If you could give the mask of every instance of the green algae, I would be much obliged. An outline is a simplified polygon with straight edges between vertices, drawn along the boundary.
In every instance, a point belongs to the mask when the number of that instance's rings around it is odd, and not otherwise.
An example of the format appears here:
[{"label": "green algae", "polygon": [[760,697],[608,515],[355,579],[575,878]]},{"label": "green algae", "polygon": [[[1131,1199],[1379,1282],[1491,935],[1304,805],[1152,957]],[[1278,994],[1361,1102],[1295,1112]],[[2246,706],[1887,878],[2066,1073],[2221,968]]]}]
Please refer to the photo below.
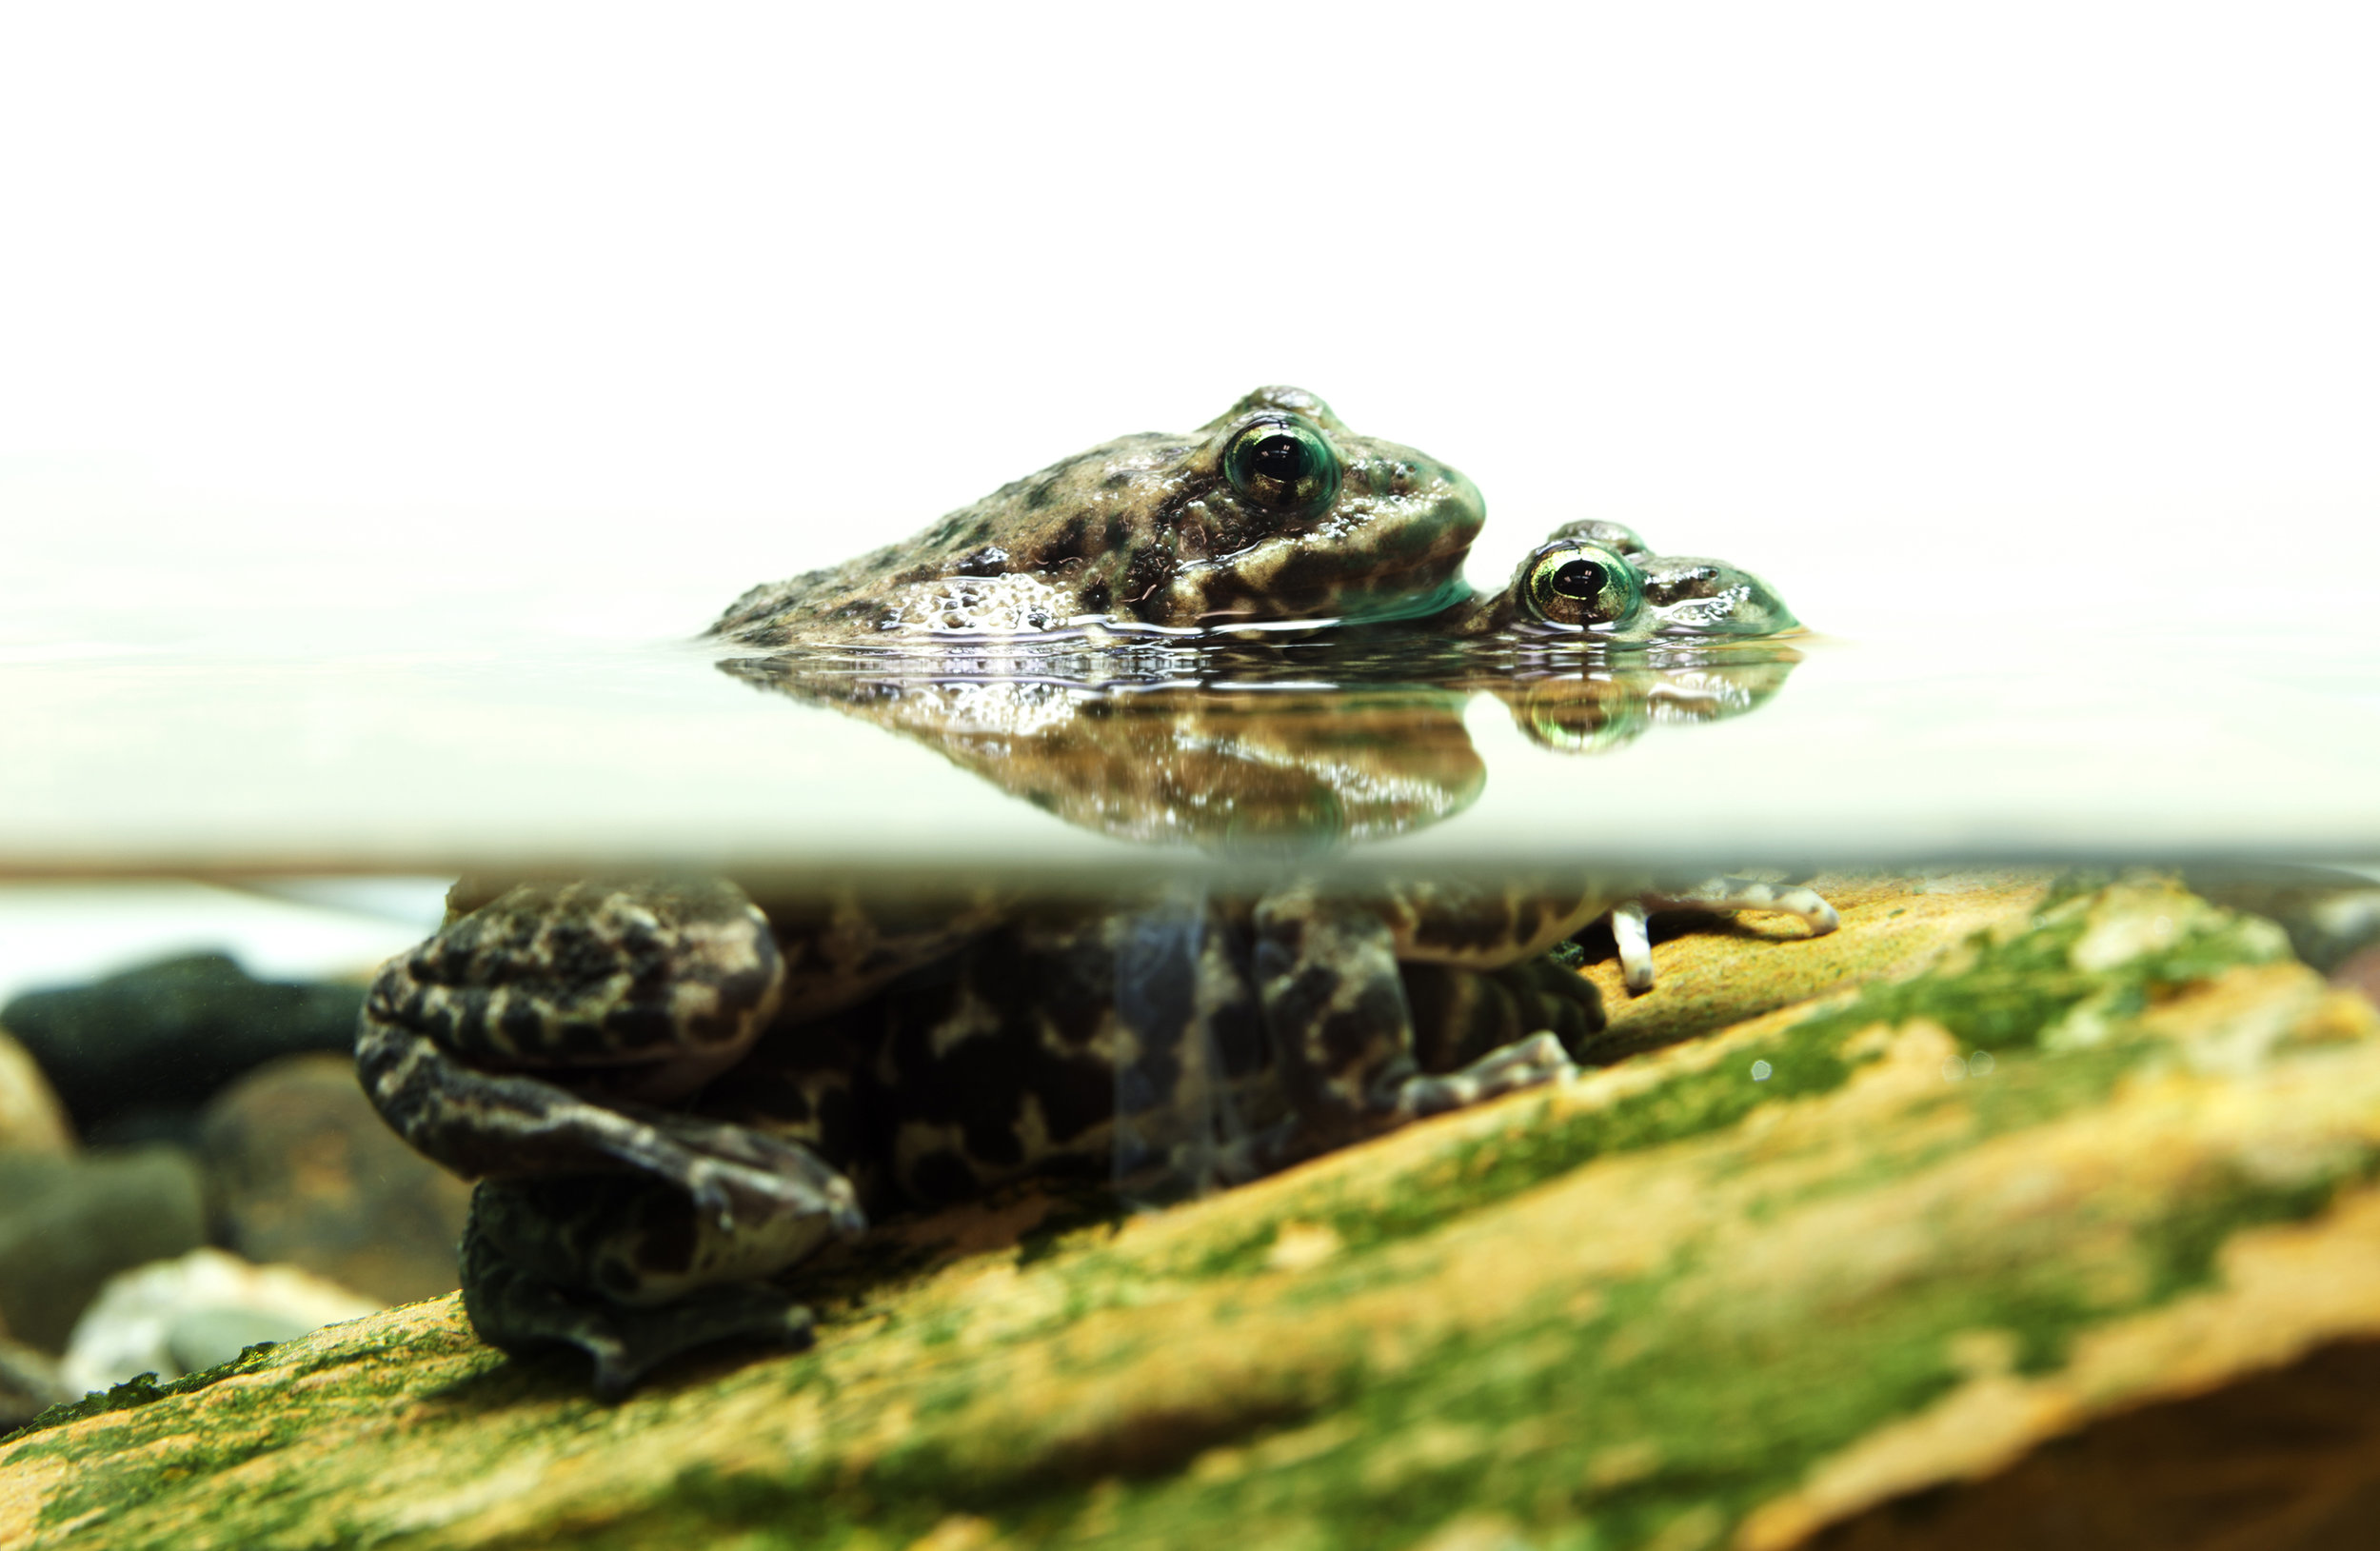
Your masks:
[{"label": "green algae", "polygon": [[2283,1188],[2234,1178],[2168,1216],[2140,1223],[2129,1248],[2151,1272],[2138,1297],[2112,1302],[2094,1287],[2092,1265],[2049,1264],[1989,1280],[1973,1264],[1946,1263],[1854,1325],[1804,1316],[1749,1327],[1723,1308],[1678,1320],[1705,1268],[1690,1257],[1654,1275],[1610,1286],[1597,1314],[1582,1320],[1551,1305],[1487,1334],[1452,1339],[1399,1374],[1349,1363],[1314,1405],[1172,1435],[1166,1447],[1124,1459],[986,1458],[976,1440],[926,1439],[819,1493],[817,1478],[689,1476],[662,1502],[586,1543],[626,1546],[653,1534],[749,1535],[751,1546],[902,1544],[953,1514],[983,1518],[1020,1544],[1198,1546],[1291,1521],[1319,1551],[1407,1545],[1479,1501],[1523,1505],[1518,1524],[1529,1544],[1642,1545],[1676,1523],[1707,1520],[1719,1531],[1800,1481],[1814,1464],[1886,1422],[1931,1405],[1968,1377],[1950,1356],[1951,1337],[1978,1329],[2010,1333],[2019,1373],[2053,1370],[2079,1331],[2170,1301],[2210,1280],[2218,1243],[2242,1226],[2314,1216],[2346,1179],[2370,1172],[2370,1158],[2355,1172]]},{"label": "green algae", "polygon": [[94,1391],[78,1400],[59,1402],[44,1409],[20,1426],[0,1435],[0,1442],[10,1442],[30,1434],[96,1416],[147,1404],[174,1396],[196,1393],[238,1373],[255,1371],[263,1365],[262,1359],[281,1343],[266,1341],[247,1346],[236,1357],[215,1366],[161,1382],[155,1373],[143,1373],[103,1391]]},{"label": "green algae", "polygon": [[[1316,1216],[1351,1246],[1412,1238],[1461,1214],[1534,1187],[1599,1158],[1652,1149],[1738,1125],[1759,1107],[1834,1093],[1879,1053],[1846,1054],[1846,1043],[1864,1030],[1925,1021],[1940,1024],[1970,1049],[2000,1054],[2032,1051],[2084,1006],[2105,1021],[2134,1019],[2163,995],[2237,965],[2268,963],[2289,956],[2278,933],[2259,920],[2222,911],[2157,884],[2115,885],[2150,898],[2127,901],[2092,874],[2061,881],[2015,933],[1970,935],[1945,966],[1905,981],[1875,984],[1768,1037],[1740,1044],[1724,1065],[1678,1073],[1656,1087],[1593,1109],[1463,1144],[1387,1204],[1369,1197]],[[2032,1102],[2028,1112],[2002,1102],[1990,1107],[1993,1127],[2034,1123],[2102,1096],[2122,1073],[2164,1043],[2131,1040],[2112,1060],[2086,1061],[2046,1082],[2016,1084]],[[2153,909],[2151,898],[2185,918],[2176,939],[2097,968],[2076,967],[2075,951],[2094,924],[2093,907]],[[1278,1234],[1278,1221],[1213,1249],[1190,1272],[1200,1277],[1240,1274],[1261,1265]]]},{"label": "green algae", "polygon": [[[1392,1177],[1325,1179],[1239,1222],[1225,1216],[1187,1255],[1147,1254],[1105,1220],[1054,1213],[1012,1253],[1017,1271],[1061,1291],[1044,1312],[970,1342],[964,1307],[906,1317],[859,1306],[828,1329],[853,1344],[897,1335],[918,1352],[915,1370],[851,1388],[823,1362],[788,1361],[723,1371],[678,1395],[612,1413],[573,1394],[561,1371],[496,1361],[449,1331],[331,1354],[243,1354],[260,1382],[223,1395],[206,1434],[152,1450],[185,1424],[152,1401],[205,1389],[226,1378],[132,1402],[94,1460],[68,1434],[29,1445],[85,1464],[42,1510],[51,1529],[104,1512],[113,1545],[191,1544],[188,1527],[134,1518],[222,1470],[303,1442],[328,1414],[412,1402],[411,1439],[485,1462],[515,1449],[623,1446],[659,1415],[744,1397],[817,1397],[858,1436],[873,1417],[906,1416],[905,1433],[882,1452],[852,1454],[831,1436],[814,1453],[730,1469],[694,1462],[637,1496],[494,1543],[652,1544],[904,1546],[955,1516],[973,1516],[1014,1544],[1402,1546],[1488,1504],[1531,1546],[1716,1545],[1748,1513],[1880,1425],[1924,1409],[1971,1378],[1953,1338],[2000,1332],[2016,1374],[2054,1372],[2083,1331],[2168,1303],[2212,1281],[2222,1245],[2247,1226],[2312,1220],[2343,1190],[2380,1172],[2380,1145],[2336,1146],[2284,1179],[2210,1163],[2168,1197],[2091,1201],[2041,1241],[1948,1237],[1916,1271],[1886,1289],[1810,1287],[1784,1304],[1723,1295],[1743,1235],[1780,1231],[1795,1212],[1922,1172],[1973,1148],[2088,1112],[2172,1046],[2133,1022],[2186,985],[2271,957],[2269,938],[2232,918],[2192,915],[2164,939],[2098,967],[2076,968],[2076,949],[2114,907],[2102,890],[2074,890],[2012,932],[1977,935],[1935,973],[1860,994],[1593,1110],[1517,1104],[1501,1131],[1450,1143]],[[1265,1268],[1290,1222],[1330,1228],[1338,1254],[1272,1293],[1213,1302],[1210,1339],[1224,1343],[1260,1308],[1324,1305],[1420,1274],[1459,1275],[1433,1232],[1600,1160],[1673,1147],[1707,1180],[1748,1180],[1742,1123],[1764,1105],[1825,1104],[1881,1054],[1867,1029],[1932,1022],[1995,1064],[1907,1100],[1898,1114],[1919,1122],[1817,1177],[1744,1197],[1738,1217],[1688,1237],[1643,1273],[1545,1293],[1491,1327],[1460,1327],[1393,1362],[1368,1353],[1358,1330],[1297,1371],[1163,1415],[1130,1410],[1112,1436],[982,1426],[982,1408],[1006,1383],[1006,1360],[1085,1315]],[[221,1544],[446,1543],[438,1525],[393,1531],[326,1481],[257,1480],[215,1509]],[[2071,1048],[2049,1037],[2086,1007],[2108,1027],[2098,1043]],[[1123,1385],[1149,1348],[1122,1342],[1097,1358]]]}]

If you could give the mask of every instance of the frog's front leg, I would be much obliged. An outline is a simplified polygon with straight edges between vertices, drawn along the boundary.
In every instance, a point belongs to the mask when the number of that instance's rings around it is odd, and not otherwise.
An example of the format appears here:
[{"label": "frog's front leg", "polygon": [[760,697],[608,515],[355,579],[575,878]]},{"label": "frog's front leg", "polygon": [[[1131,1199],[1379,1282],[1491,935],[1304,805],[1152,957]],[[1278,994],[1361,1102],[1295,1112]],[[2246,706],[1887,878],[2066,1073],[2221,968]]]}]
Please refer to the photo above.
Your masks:
[{"label": "frog's front leg", "polygon": [[384,1118],[418,1150],[465,1177],[519,1177],[627,1169],[669,1181],[723,1223],[786,1214],[857,1214],[848,1185],[805,1148],[763,1132],[654,1107],[690,1092],[745,1054],[775,1009],[783,968],[765,921],[731,884],[528,885],[509,891],[385,965],[368,992],[358,1033],[359,1079]]},{"label": "frog's front leg", "polygon": [[1376,908],[1299,889],[1266,898],[1256,909],[1254,968],[1258,993],[1297,1117],[1298,1138],[1291,1152],[1318,1150],[1517,1089],[1574,1075],[1577,1069],[1553,1032],[1539,1032],[1497,1049],[1450,1073],[1422,1072],[1417,1058],[1413,1021],[1398,962],[1396,935]]},{"label": "frog's front leg", "polygon": [[1672,909],[1712,911],[1764,909],[1794,915],[1803,921],[1813,937],[1832,933],[1839,925],[1839,915],[1832,905],[1809,887],[1781,885],[1745,878],[1719,876],[1681,889],[1648,891],[1613,906],[1610,919],[1627,990],[1637,995],[1651,990],[1655,978],[1647,918],[1653,912]]},{"label": "frog's front leg", "polygon": [[[415,1147],[459,1173],[489,1180],[476,1198],[466,1302],[485,1337],[508,1350],[557,1340],[588,1349],[605,1384],[624,1384],[668,1353],[719,1338],[723,1317],[736,1332],[783,1334],[793,1316],[788,1298],[753,1281],[801,1259],[829,1235],[856,1233],[865,1225],[850,1183],[800,1142],[714,1118],[662,1109],[742,1057],[774,1010],[782,969],[764,920],[730,885],[639,885],[514,888],[386,966],[368,993],[358,1037],[358,1075],[377,1109]],[[651,1318],[631,1312],[640,1302],[672,1305]]]}]

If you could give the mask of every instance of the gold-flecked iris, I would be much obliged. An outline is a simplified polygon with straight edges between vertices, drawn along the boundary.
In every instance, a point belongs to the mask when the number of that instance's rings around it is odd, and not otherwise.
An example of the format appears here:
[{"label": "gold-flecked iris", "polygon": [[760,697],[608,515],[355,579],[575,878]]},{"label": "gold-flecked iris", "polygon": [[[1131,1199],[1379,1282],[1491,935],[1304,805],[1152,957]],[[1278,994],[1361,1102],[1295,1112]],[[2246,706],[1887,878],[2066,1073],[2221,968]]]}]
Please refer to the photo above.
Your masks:
[{"label": "gold-flecked iris", "polygon": [[1327,440],[1315,428],[1294,416],[1279,414],[1256,419],[1237,432],[1223,453],[1222,467],[1226,478],[1239,496],[1265,511],[1291,518],[1311,515],[1328,507],[1339,493],[1342,472],[1339,458]]},{"label": "gold-flecked iris", "polygon": [[1579,541],[1564,541],[1543,547],[1528,561],[1518,601],[1525,611],[1539,622],[1560,627],[1586,629],[1621,629],[1632,624],[1644,606],[1644,578],[1638,567],[1610,548]]}]

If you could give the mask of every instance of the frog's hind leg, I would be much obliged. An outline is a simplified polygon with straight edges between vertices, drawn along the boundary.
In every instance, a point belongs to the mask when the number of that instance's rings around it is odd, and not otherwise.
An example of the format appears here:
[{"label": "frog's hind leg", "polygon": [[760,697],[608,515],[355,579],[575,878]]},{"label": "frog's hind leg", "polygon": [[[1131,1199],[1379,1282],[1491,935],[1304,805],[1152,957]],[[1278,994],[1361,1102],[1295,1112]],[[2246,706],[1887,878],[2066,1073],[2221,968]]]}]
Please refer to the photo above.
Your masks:
[{"label": "frog's hind leg", "polygon": [[1486,969],[1428,963],[1401,962],[1399,968],[1412,1023],[1417,1059],[1423,1072],[1449,1074],[1537,1032],[1551,1032],[1574,1060],[1606,1025],[1599,996],[1592,981],[1543,954],[1517,964]]},{"label": "frog's hind leg", "polygon": [[1483,1054],[1455,1071],[1423,1072],[1417,1052],[1415,1028],[1391,929],[1376,911],[1300,889],[1266,899],[1256,910],[1255,975],[1259,995],[1299,1122],[1297,1151],[1326,1147],[1517,1089],[1567,1078],[1578,1069],[1554,1032],[1538,1032]]},{"label": "frog's hind leg", "polygon": [[1614,906],[1609,918],[1627,988],[1634,995],[1651,990],[1655,981],[1648,925],[1649,914],[1663,910],[1720,911],[1756,909],[1791,914],[1804,922],[1812,936],[1828,935],[1839,926],[1839,915],[1832,905],[1809,887],[1778,885],[1752,879],[1720,875],[1682,889],[1649,891]]},{"label": "frog's hind leg", "polygon": [[846,1235],[864,1230],[864,1218],[850,1182],[800,1143],[714,1119],[582,1095],[527,1073],[489,1073],[454,1059],[427,1038],[378,1017],[368,1002],[356,1044],[359,1081],[384,1119],[419,1151],[466,1178],[635,1171],[671,1183],[721,1228],[818,1217]]},{"label": "frog's hind leg", "polygon": [[854,1232],[862,1225],[850,1183],[803,1145],[747,1127],[654,1107],[686,1093],[749,1051],[778,1006],[784,970],[764,917],[728,883],[651,881],[520,886],[502,893],[384,966],[367,995],[357,1039],[358,1078],[382,1117],[419,1151],[465,1177],[536,1176],[626,1170],[664,1180],[683,1190],[720,1224],[821,1215]]},{"label": "frog's hind leg", "polygon": [[[811,1341],[812,1313],[759,1274],[804,1256],[814,1244],[791,1236],[726,1235],[710,1228],[683,1196],[652,1183],[614,1175],[516,1183],[482,1183],[474,1194],[461,1253],[464,1306],[477,1335],[513,1356],[559,1345],[578,1348],[593,1360],[595,1393],[607,1401],[621,1398],[655,1367],[684,1352],[728,1341],[753,1341],[799,1348]],[[727,1281],[702,1280],[737,1271],[751,1273]]]}]

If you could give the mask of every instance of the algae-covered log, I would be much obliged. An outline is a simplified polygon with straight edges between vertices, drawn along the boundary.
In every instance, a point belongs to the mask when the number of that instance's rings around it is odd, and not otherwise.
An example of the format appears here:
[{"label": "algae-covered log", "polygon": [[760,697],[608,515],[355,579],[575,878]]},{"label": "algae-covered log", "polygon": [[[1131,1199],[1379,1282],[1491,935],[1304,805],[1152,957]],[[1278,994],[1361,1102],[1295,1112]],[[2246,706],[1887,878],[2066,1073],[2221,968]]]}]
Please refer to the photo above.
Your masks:
[{"label": "algae-covered log", "polygon": [[2150,879],[2080,891],[2007,879],[1860,904],[1836,941],[1698,949],[1665,965],[1669,989],[1757,1006],[1760,961],[1823,953],[1902,971],[1930,945],[1937,963],[1634,1059],[1578,1083],[1420,1126],[1188,1208],[1024,1236],[1047,1204],[1023,1197],[890,1231],[816,1282],[833,1292],[814,1352],[722,1357],[671,1370],[618,1407],[595,1404],[571,1362],[511,1363],[473,1342],[450,1299],[387,1311],[0,1444],[0,1545],[742,1545],[1477,1547],[1775,1547],[1869,1531],[1894,1503],[2009,1469],[2047,1438],[2282,1372],[2329,1342],[2380,1336],[2380,1032],[2371,1007],[2292,962],[2279,930]]}]

